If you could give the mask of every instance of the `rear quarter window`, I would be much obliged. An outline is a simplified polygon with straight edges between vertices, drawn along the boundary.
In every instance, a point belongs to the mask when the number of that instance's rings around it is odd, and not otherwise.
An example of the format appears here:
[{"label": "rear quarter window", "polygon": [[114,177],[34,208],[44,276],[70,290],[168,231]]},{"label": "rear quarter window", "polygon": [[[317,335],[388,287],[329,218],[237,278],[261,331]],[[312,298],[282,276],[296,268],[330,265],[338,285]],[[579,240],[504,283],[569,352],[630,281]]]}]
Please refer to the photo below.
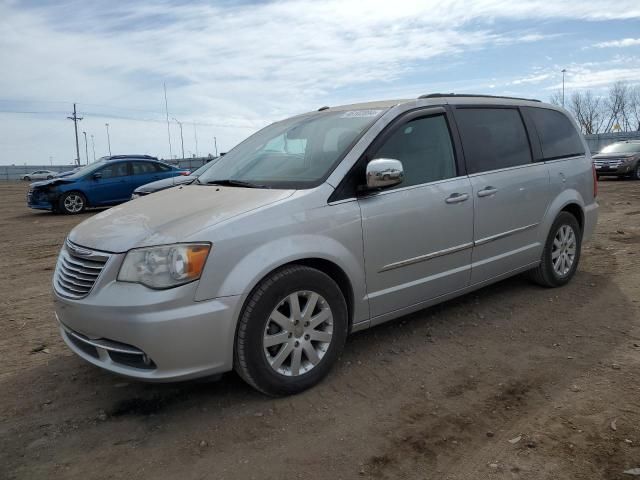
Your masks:
[{"label": "rear quarter window", "polygon": [[541,108],[529,107],[525,109],[535,125],[540,142],[543,156],[543,160],[550,160],[582,155],[586,153],[579,135],[573,124],[564,114],[559,111]]}]

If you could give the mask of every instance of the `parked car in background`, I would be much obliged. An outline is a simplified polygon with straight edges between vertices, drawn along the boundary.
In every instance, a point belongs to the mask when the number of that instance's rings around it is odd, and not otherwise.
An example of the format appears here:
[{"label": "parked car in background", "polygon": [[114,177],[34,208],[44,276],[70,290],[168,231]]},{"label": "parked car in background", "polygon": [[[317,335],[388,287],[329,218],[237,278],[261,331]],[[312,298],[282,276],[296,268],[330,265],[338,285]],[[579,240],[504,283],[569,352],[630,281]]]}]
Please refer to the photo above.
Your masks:
[{"label": "parked car in background", "polygon": [[61,250],[53,279],[55,312],[63,339],[72,351],[87,361],[118,374],[149,381],[173,381],[218,374],[235,369],[246,382],[270,396],[297,393],[319,382],[339,357],[349,332],[362,330],[524,272],[545,288],[567,285],[578,268],[582,242],[590,237],[597,223],[597,184],[589,150],[575,122],[565,110],[542,102],[511,98],[436,94],[409,100],[385,101],[326,108],[273,123],[239,144],[191,184],[157,193],[94,216],[73,228]]},{"label": "parked car in background", "polygon": [[617,142],[607,146],[599,153],[593,156],[594,165],[598,176],[628,176],[636,180],[640,180],[640,140],[629,140],[627,141]]},{"label": "parked car in background", "polygon": [[185,185],[193,182],[203,173],[211,167],[218,161],[219,157],[211,160],[186,176],[178,176],[152,182],[141,186],[135,189],[131,197],[132,200],[146,195],[179,185]]},{"label": "parked car in background", "polygon": [[134,189],[139,186],[155,180],[188,174],[188,172],[159,161],[153,157],[120,155],[106,158],[84,167],[70,175],[32,184],[27,197],[27,203],[30,208],[48,210],[71,214],[79,213],[88,207],[98,207],[114,205],[129,200]]},{"label": "parked car in background", "polygon": [[58,173],[53,171],[47,170],[38,170],[22,176],[22,180],[26,181],[50,179],[54,178]]}]

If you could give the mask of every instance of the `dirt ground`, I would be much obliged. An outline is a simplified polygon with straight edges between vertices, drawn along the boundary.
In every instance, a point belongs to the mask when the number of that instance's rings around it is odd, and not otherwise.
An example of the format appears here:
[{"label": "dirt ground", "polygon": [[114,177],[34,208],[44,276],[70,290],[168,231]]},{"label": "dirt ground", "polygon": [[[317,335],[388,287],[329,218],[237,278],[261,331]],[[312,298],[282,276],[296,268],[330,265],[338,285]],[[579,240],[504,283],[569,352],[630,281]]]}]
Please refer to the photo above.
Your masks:
[{"label": "dirt ground", "polygon": [[72,354],[62,343],[53,318],[50,283],[58,251],[69,229],[93,213],[67,217],[32,211],[25,206],[26,184],[0,183],[0,478],[138,479],[354,479],[633,479],[623,471],[640,467],[640,182],[607,179],[600,183],[601,216],[595,237],[584,249],[579,272],[569,286],[549,291],[517,277],[351,337],[338,365],[321,385],[296,397],[269,399],[246,386],[235,374],[227,374],[219,382],[154,385],[127,380],[93,367]]}]

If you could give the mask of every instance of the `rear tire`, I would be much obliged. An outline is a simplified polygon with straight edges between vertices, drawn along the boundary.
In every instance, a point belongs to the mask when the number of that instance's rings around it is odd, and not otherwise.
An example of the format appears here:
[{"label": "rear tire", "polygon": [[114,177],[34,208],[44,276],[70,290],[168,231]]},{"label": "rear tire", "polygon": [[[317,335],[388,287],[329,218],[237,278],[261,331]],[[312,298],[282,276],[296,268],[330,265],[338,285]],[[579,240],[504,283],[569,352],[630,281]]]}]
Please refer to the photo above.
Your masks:
[{"label": "rear tire", "polygon": [[237,330],[234,358],[234,368],[244,380],[259,391],[272,396],[288,395],[298,393],[315,385],[328,373],[342,351],[346,340],[348,329],[348,315],[345,299],[337,284],[325,273],[307,266],[293,265],[275,271],[257,286],[247,300]]},{"label": "rear tire", "polygon": [[31,178],[28,176],[26,176],[22,178],[24,179],[22,180],[27,181],[31,181]]},{"label": "rear tire", "polygon": [[631,178],[635,180],[640,180],[640,161],[638,161],[634,168],[634,169],[631,175]]},{"label": "rear tire", "polygon": [[80,213],[85,210],[87,204],[86,197],[82,193],[73,191],[71,192],[67,192],[60,197],[58,203],[58,210],[63,213],[68,214],[76,214]]},{"label": "rear tire", "polygon": [[528,272],[529,278],[539,285],[550,288],[562,286],[568,283],[576,272],[580,258],[582,234],[577,219],[570,213],[563,211],[558,215],[551,228],[545,244],[540,264],[534,269]]}]

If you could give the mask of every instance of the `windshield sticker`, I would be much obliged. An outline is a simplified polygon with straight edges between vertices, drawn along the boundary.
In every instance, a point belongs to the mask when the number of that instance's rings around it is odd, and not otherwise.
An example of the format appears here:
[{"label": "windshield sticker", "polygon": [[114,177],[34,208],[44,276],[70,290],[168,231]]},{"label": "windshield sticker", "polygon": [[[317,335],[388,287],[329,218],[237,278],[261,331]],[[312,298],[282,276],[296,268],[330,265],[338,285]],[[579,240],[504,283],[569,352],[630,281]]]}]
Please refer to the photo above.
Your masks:
[{"label": "windshield sticker", "polygon": [[383,110],[374,110],[370,109],[368,110],[361,110],[347,111],[342,114],[339,118],[355,118],[374,117],[379,115]]}]

